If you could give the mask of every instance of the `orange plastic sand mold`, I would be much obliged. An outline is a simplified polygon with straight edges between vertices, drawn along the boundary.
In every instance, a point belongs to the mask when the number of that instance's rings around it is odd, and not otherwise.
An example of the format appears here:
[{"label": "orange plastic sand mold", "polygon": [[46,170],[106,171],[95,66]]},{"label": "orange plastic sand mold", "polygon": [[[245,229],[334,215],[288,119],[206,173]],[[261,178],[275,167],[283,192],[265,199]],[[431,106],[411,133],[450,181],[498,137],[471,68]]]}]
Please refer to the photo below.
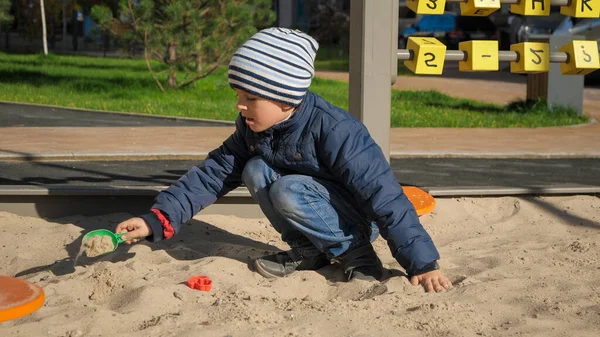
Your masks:
[{"label": "orange plastic sand mold", "polygon": [[6,321],[18,318],[32,313],[39,309],[44,303],[45,297],[43,289],[38,286],[24,280],[7,276],[0,275],[0,322]]},{"label": "orange plastic sand mold", "polygon": [[197,276],[193,276],[188,279],[187,283],[190,288],[193,289],[204,291],[210,291],[212,287],[212,281],[209,277],[201,275]]},{"label": "orange plastic sand mold", "polygon": [[435,207],[436,202],[434,198],[428,193],[416,187],[410,186],[402,186],[404,193],[414,206],[417,212],[418,216],[431,212]]}]

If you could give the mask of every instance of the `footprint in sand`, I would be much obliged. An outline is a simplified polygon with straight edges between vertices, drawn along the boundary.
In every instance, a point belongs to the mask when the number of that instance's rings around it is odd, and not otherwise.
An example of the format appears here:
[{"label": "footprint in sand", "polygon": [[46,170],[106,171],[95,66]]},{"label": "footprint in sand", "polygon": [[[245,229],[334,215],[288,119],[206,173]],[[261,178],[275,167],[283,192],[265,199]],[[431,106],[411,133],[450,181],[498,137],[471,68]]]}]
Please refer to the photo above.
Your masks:
[{"label": "footprint in sand", "polygon": [[345,283],[339,283],[330,293],[329,297],[345,300],[361,301],[373,298],[377,296],[385,294],[388,290],[387,286],[383,283],[367,281],[355,280],[354,281]]},{"label": "footprint in sand", "polygon": [[459,276],[455,279],[451,281],[454,287],[462,287],[471,285],[483,282],[472,277],[469,277],[465,275],[461,275],[463,276]]},{"label": "footprint in sand", "polygon": [[506,197],[493,200],[493,205],[489,205],[490,200],[482,201],[474,199],[467,203],[463,203],[463,206],[469,215],[469,216],[478,220],[483,226],[492,226],[506,222],[518,214],[521,209],[521,203],[517,198],[511,197]]}]

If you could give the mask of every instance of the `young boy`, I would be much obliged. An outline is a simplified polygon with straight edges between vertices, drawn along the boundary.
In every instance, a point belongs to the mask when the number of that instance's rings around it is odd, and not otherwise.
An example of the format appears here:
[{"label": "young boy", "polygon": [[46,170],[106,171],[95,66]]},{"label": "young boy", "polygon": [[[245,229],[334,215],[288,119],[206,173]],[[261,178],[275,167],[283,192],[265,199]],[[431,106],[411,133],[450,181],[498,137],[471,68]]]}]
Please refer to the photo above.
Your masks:
[{"label": "young boy", "polygon": [[146,237],[153,242],[170,238],[178,232],[182,223],[189,221],[194,215],[243,183],[281,237],[291,247],[289,251],[259,258],[253,262],[257,272],[266,277],[283,277],[299,270],[316,270],[329,264],[332,260],[340,264],[348,281],[356,278],[373,280],[382,278],[384,269],[371,244],[380,232],[387,241],[393,255],[406,271],[413,285],[422,284],[428,292],[447,289],[452,285],[439,269],[437,262],[439,255],[430,237],[421,224],[413,206],[404,194],[381,150],[371,137],[363,124],[345,111],[328,103],[320,97],[308,91],[314,72],[314,60],[319,45],[313,38],[299,31],[282,28],[268,28],[257,33],[236,51],[229,65],[228,80],[238,97],[236,108],[240,111],[234,133],[218,148],[212,151],[200,165],[193,168],[171,186],[158,194],[150,213],[124,221],[117,226],[116,232],[128,232],[123,238]]}]

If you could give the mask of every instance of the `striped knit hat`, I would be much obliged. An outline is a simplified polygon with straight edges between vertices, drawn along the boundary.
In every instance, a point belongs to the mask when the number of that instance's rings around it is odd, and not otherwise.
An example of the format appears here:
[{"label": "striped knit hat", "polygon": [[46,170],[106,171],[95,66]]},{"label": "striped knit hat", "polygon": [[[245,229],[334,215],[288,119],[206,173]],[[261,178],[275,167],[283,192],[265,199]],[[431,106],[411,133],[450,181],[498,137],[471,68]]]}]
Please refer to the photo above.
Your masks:
[{"label": "striped knit hat", "polygon": [[319,45],[313,38],[299,31],[285,28],[268,28],[257,33],[242,45],[234,54],[229,65],[228,78],[230,86],[247,92],[253,95],[296,107],[300,104],[307,91],[314,73],[314,61]]}]

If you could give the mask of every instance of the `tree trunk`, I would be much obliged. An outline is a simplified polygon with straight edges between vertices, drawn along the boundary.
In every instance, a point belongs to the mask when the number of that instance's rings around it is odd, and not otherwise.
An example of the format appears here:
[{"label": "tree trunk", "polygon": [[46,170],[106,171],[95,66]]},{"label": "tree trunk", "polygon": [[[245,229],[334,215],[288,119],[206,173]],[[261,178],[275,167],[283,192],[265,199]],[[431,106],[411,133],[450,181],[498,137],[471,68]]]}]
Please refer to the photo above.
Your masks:
[{"label": "tree trunk", "polygon": [[[169,48],[168,46],[169,63],[170,65],[174,65],[176,60],[176,55],[177,45],[174,43],[170,43]],[[176,80],[176,71],[174,67],[172,66],[169,72],[168,79],[168,86],[171,88],[176,88],[177,83]]]},{"label": "tree trunk", "polygon": [[202,56],[200,55],[196,55],[196,72],[201,73],[203,67],[202,60]]},{"label": "tree trunk", "polygon": [[175,70],[171,70],[169,71],[168,80],[168,84],[169,88],[176,88],[176,72]]}]

